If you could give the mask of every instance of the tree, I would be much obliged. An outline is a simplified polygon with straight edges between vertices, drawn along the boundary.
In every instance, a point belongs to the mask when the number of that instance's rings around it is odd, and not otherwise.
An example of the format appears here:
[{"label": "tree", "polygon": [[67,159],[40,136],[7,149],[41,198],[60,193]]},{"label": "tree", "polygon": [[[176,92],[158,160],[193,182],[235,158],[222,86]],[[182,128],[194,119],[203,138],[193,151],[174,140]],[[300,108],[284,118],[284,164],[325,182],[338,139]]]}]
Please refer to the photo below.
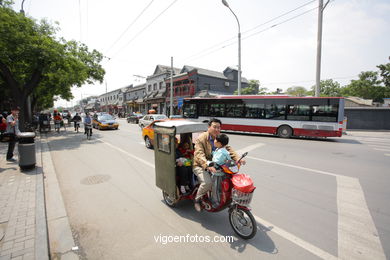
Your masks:
[{"label": "tree", "polygon": [[[28,113],[33,105],[40,107],[46,107],[52,104],[55,95],[65,99],[72,98],[71,86],[81,86],[85,83],[102,82],[105,74],[104,70],[99,63],[103,58],[102,54],[95,50],[91,51],[83,44],[72,41],[67,42],[62,38],[57,39],[55,35],[58,29],[45,20],[38,21],[11,10],[10,1],[0,1],[0,86],[5,86],[14,104],[21,107],[21,126],[23,130],[24,120],[30,121],[31,117]],[[31,104],[27,101],[31,98]]]},{"label": "tree", "polygon": [[386,63],[388,64],[382,64],[377,66],[380,70],[379,72],[382,78],[383,78],[382,81],[385,86],[390,89],[390,63]]},{"label": "tree", "polygon": [[381,82],[378,78],[378,72],[368,71],[359,73],[359,80],[352,80],[350,84],[346,86],[343,90],[343,94],[346,96],[355,96],[360,97],[366,99],[373,99],[374,102],[383,102],[383,97],[385,97],[385,87],[381,86]]},{"label": "tree", "polygon": [[[342,96],[342,88],[338,82],[331,79],[326,79],[328,80],[321,80],[320,83],[320,96],[329,97],[338,97]],[[315,86],[312,86],[311,89],[312,90],[307,93],[314,96],[315,90]]]},{"label": "tree", "polygon": [[293,86],[295,87],[291,87],[287,89],[286,93],[289,95],[293,96],[302,97],[306,95],[307,91],[307,89],[301,86]]},{"label": "tree", "polygon": [[[256,94],[254,95],[260,94],[259,91],[260,90],[259,87],[260,85],[259,80],[250,80],[247,87],[246,87],[241,90],[241,94],[244,95],[251,95]],[[266,88],[261,88],[261,91],[264,92],[268,89]],[[236,96],[238,93],[237,89],[234,93]]]}]

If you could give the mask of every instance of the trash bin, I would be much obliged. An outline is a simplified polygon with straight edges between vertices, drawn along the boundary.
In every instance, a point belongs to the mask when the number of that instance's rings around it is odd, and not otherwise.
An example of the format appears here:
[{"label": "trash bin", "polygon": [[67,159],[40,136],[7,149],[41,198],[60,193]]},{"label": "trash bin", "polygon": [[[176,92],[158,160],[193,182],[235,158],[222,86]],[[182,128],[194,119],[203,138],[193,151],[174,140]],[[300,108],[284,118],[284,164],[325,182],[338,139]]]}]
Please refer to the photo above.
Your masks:
[{"label": "trash bin", "polygon": [[23,132],[19,134],[18,135],[18,143],[19,161],[19,165],[22,170],[35,168],[36,162],[35,141],[35,133],[33,132]]}]

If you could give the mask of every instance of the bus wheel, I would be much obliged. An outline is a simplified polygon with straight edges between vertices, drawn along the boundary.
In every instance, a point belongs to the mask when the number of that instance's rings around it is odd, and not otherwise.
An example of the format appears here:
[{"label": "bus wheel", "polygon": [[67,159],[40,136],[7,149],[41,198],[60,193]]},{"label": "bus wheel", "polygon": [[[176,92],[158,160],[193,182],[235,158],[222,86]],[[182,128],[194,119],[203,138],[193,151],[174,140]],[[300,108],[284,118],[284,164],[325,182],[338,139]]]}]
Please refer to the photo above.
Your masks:
[{"label": "bus wheel", "polygon": [[292,131],[291,127],[290,127],[286,125],[282,125],[284,126],[280,126],[278,130],[278,136],[282,138],[290,138],[292,135]]}]

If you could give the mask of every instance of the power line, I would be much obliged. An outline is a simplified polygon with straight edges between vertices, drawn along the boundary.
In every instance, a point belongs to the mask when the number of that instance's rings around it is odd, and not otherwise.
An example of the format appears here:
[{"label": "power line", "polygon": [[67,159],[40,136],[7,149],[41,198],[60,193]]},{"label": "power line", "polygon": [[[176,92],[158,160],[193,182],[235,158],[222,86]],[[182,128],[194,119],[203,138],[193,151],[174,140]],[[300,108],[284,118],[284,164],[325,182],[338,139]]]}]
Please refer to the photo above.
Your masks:
[{"label": "power line", "polygon": [[134,24],[143,14],[150,6],[154,1],[155,0],[152,0],[141,12],[128,26],[122,33],[114,42],[109,48],[105,51],[106,53],[110,51],[115,45],[126,33]]},{"label": "power line", "polygon": [[[242,40],[244,40],[254,36],[258,34],[262,33],[271,29],[285,23],[297,18],[314,10],[318,9],[318,7],[316,7],[309,10],[297,15],[283,21],[279,23],[273,25],[260,31],[254,33],[242,38]],[[236,42],[234,42],[223,46],[219,48],[209,52],[196,58],[190,60],[193,60],[201,58],[215,52],[220,50],[226,47],[228,47],[234,44],[236,44]]]},{"label": "power line", "polygon": [[151,25],[164,13],[175,4],[178,0],[174,0],[172,3],[159,14],[148,24],[140,31],[128,42],[114,54],[111,58],[113,58],[121,51],[125,48],[132,42],[141,34]]},{"label": "power line", "polygon": [[[250,29],[242,33],[243,34],[245,34],[258,28],[267,24],[280,18],[298,10],[318,0],[312,0],[308,2],[307,2],[304,4],[282,14],[269,20]],[[237,37],[232,37],[216,44],[201,51],[182,60],[188,60],[201,54],[207,51],[215,48],[225,43],[235,39]],[[231,43],[230,45],[224,46],[222,48],[232,45]],[[209,54],[213,52],[213,51],[206,53]],[[206,55],[203,55],[199,57],[202,57]]]},{"label": "power line", "polygon": [[[287,82],[271,82],[261,83],[261,85],[278,85],[276,84],[283,85],[293,84],[306,83],[315,83],[315,80],[302,80],[304,81]],[[353,76],[334,77],[330,77],[323,80],[333,79],[331,80],[346,79],[350,79],[358,77],[358,75],[355,75]]]}]

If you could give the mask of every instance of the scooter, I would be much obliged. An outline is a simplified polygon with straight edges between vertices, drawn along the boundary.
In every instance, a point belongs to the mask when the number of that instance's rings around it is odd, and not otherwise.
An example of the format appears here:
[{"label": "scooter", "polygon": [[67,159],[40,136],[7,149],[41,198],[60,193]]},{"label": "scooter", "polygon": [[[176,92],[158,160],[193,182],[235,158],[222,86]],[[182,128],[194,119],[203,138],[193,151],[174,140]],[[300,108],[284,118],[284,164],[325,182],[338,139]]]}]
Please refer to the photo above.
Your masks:
[{"label": "scooter", "polygon": [[[217,165],[222,170],[217,174],[212,176],[213,183],[212,190],[207,193],[201,200],[201,208],[209,212],[217,212],[227,208],[229,213],[229,221],[231,226],[238,236],[245,239],[249,239],[254,237],[257,231],[257,225],[249,206],[251,202],[255,188],[252,180],[247,174],[238,174],[240,166],[240,161],[249,153],[245,152],[237,163],[230,161],[223,165]],[[178,190],[178,200],[172,199],[167,193],[163,191],[163,196],[164,200],[168,206],[174,207],[178,201],[183,200],[194,200],[200,184],[196,184],[193,190],[188,194],[180,194]],[[208,167],[214,166],[211,162]]]}]

